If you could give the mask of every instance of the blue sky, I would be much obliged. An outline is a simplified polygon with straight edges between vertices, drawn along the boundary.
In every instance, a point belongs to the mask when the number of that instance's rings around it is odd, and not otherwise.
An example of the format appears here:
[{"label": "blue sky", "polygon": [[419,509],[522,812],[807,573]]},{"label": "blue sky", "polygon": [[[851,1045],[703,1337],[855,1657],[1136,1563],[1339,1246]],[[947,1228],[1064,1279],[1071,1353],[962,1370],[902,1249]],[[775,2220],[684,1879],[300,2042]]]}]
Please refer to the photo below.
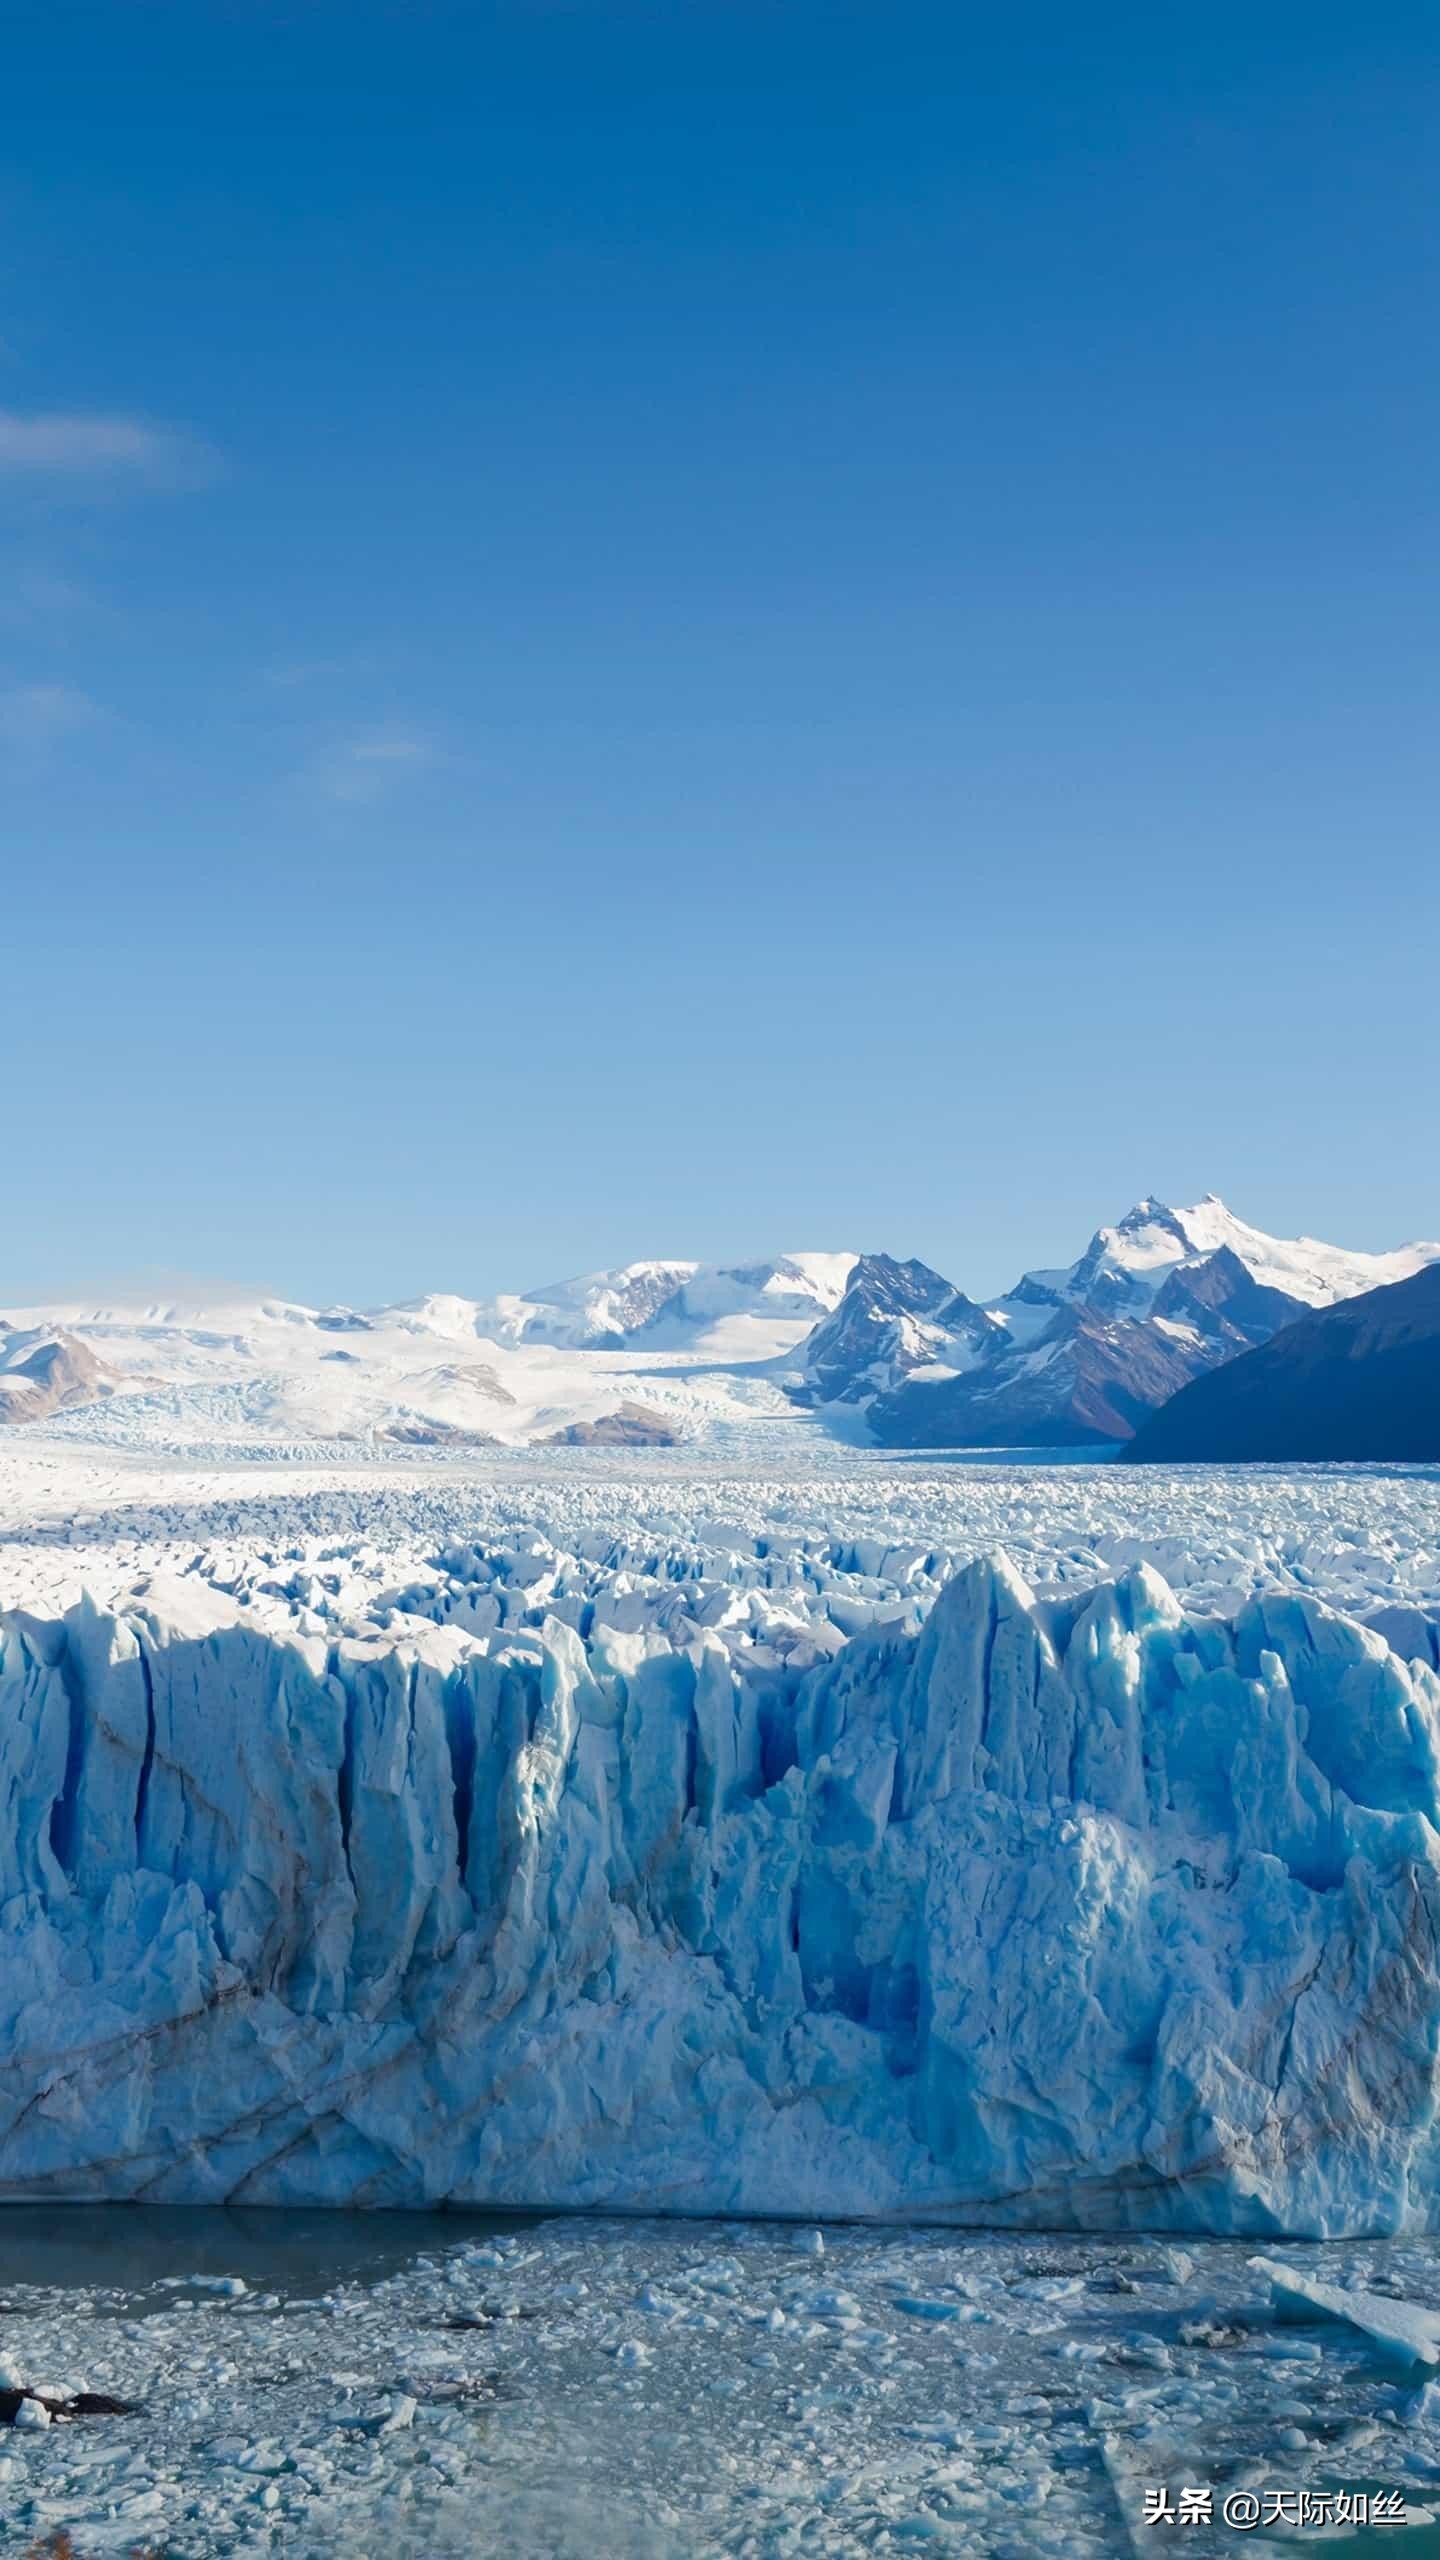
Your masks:
[{"label": "blue sky", "polygon": [[1440,1230],[1434,1135],[1437,1076],[1437,27],[1420,6],[991,9],[807,0],[496,0],[496,6],[10,0],[0,191],[0,825],[4,849],[5,1301],[177,1270],[352,1300],[522,1284],[633,1256],[851,1244],[920,1253],[978,1291],[1069,1253],[1139,1193],[1221,1192],[1257,1223],[1376,1246]]}]

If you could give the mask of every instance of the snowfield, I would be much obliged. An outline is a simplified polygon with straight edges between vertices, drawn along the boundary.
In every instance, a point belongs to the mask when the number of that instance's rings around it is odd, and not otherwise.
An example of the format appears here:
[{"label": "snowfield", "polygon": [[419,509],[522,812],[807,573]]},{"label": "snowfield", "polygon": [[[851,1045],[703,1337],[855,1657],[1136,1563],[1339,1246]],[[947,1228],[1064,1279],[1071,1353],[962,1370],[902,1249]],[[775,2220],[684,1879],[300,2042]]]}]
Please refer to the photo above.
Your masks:
[{"label": "snowfield", "polygon": [[93,1443],[202,1455],[208,1450],[279,1458],[333,1444],[340,1455],[418,1445],[456,1449],[542,1445],[563,1432],[613,1431],[617,1416],[638,1413],[648,1436],[701,1441],[755,1416],[783,1419],[794,1410],[780,1383],[812,1328],[842,1297],[855,1256],[804,1252],[723,1271],[688,1262],[640,1263],[522,1295],[475,1300],[440,1292],[370,1312],[216,1293],[199,1302],[75,1304],[9,1310],[0,1315],[0,1425]]}]

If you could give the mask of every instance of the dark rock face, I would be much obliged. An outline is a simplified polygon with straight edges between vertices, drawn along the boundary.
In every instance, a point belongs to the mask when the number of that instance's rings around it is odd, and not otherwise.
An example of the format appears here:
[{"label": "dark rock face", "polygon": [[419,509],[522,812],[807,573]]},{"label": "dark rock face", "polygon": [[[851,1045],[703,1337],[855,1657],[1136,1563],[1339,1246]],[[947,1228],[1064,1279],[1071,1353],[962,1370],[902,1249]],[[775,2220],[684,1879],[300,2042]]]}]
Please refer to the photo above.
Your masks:
[{"label": "dark rock face", "polygon": [[1432,1265],[1402,1281],[1298,1318],[1264,1344],[1187,1385],[1143,1426],[1125,1454],[1134,1461],[1440,1461],[1440,1265]]},{"label": "dark rock face", "polygon": [[[1061,1308],[1029,1353],[1011,1352],[968,1374],[932,1383],[916,1378],[876,1401],[868,1416],[873,1433],[884,1445],[902,1447],[1073,1447],[1126,1440],[1148,1413],[1195,1372],[1197,1345],[1176,1342],[1142,1319],[1106,1323],[1082,1309]],[[1209,1357],[1226,1356],[1218,1344]]]},{"label": "dark rock face", "polygon": [[1159,1291],[1150,1310],[1152,1318],[1185,1322],[1223,1337],[1227,1357],[1244,1342],[1253,1344],[1269,1339],[1274,1332],[1294,1318],[1299,1302],[1282,1290],[1258,1282],[1231,1248],[1223,1245],[1202,1263],[1172,1274]]}]

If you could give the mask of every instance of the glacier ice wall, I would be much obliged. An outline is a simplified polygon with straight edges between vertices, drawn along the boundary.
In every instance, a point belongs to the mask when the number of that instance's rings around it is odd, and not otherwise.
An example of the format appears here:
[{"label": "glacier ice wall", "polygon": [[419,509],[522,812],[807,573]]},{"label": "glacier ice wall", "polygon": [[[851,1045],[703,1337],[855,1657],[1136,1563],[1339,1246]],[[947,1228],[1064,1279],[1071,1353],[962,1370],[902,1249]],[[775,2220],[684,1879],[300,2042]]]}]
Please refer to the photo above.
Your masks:
[{"label": "glacier ice wall", "polygon": [[677,1647],[655,1626],[352,1638],[280,1637],[240,1618],[194,1626],[156,1606],[4,1621],[0,1648],[0,2196],[527,2206],[921,2216],[981,2222],[1332,2235],[1439,2223],[1440,1677],[1308,1596],[1256,1597],[1230,1619],[1189,1617],[1151,1569],[1042,1604],[1002,1557],[955,1574],[920,1632],[863,1632],[803,1676],[738,1665],[713,1637]]}]

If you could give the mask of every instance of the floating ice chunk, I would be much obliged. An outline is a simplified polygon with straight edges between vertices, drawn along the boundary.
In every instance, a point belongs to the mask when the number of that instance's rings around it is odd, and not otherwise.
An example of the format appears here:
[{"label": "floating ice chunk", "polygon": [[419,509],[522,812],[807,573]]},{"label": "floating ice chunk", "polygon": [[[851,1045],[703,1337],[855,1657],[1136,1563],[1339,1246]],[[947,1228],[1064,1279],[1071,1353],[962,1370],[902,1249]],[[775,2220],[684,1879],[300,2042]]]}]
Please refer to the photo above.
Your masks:
[{"label": "floating ice chunk", "polygon": [[861,2316],[861,2305],[853,2294],[837,2290],[825,2290],[813,2294],[797,2296],[792,2308],[823,2320],[846,2320]]},{"label": "floating ice chunk", "polygon": [[1194,2271],[1194,2258],[1182,2248],[1166,2247],[1159,2251],[1155,2262],[1136,2267],[1133,2271],[1152,2281],[1182,2285],[1189,2281]]},{"label": "floating ice chunk", "polygon": [[287,2458],[285,2450],[278,2439],[270,2438],[247,2444],[242,2452],[234,2457],[235,2467],[247,2472],[266,2475],[283,2469]]},{"label": "floating ice chunk", "polygon": [[1407,2364],[1440,2365],[1440,2312],[1357,2289],[1328,2285],[1272,2259],[1256,2255],[1247,2263],[1269,2280],[1277,2312],[1284,2318],[1304,2318],[1318,2313],[1352,2327],[1371,2338],[1387,2356]]}]

